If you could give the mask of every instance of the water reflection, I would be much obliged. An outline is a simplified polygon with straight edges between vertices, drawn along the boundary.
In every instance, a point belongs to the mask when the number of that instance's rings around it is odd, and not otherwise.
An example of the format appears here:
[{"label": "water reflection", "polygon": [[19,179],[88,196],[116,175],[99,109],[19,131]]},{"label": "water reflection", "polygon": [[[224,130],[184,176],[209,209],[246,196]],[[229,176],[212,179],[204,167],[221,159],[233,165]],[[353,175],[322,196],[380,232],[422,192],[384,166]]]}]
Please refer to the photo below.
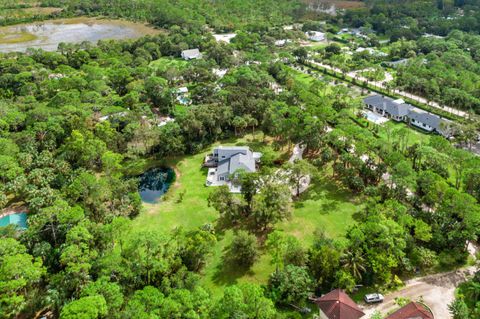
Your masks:
[{"label": "water reflection", "polygon": [[175,178],[175,174],[172,168],[155,168],[147,171],[143,174],[139,176],[139,192],[143,202],[150,203],[155,203],[159,200],[162,195],[166,193]]}]

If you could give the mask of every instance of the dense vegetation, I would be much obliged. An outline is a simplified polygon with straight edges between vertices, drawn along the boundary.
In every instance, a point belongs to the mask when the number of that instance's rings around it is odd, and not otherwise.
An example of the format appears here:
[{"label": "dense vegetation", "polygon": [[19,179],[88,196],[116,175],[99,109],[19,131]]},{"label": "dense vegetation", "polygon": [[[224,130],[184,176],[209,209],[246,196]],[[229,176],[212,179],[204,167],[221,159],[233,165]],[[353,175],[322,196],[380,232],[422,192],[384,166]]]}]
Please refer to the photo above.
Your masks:
[{"label": "dense vegetation", "polygon": [[202,28],[206,23],[216,30],[230,31],[243,26],[250,26],[256,28],[264,28],[270,25],[278,25],[291,22],[294,17],[300,15],[303,7],[300,1],[283,0],[279,1],[268,0],[259,2],[250,0],[206,1],[194,1],[184,0],[180,1],[162,0],[118,0],[113,2],[108,0],[93,1],[59,0],[43,0],[42,5],[65,7],[67,11],[76,14],[88,14],[127,18],[149,22],[160,27],[175,25],[188,26],[192,28]]},{"label": "dense vegetation", "polygon": [[[23,54],[0,54],[0,209],[22,204],[29,209],[29,228],[20,232],[10,226],[0,230],[0,318],[42,315],[67,318],[290,318],[300,314],[287,311],[307,306],[308,297],[339,287],[351,292],[357,284],[390,289],[401,285],[400,277],[420,272],[429,273],[464,265],[468,260],[467,242],[477,240],[480,230],[480,158],[439,136],[421,134],[402,124],[373,126],[357,115],[359,102],[348,87],[326,78],[316,79],[293,69],[294,60],[289,48],[277,49],[274,40],[299,37],[301,33],[280,28],[260,28],[254,32],[240,31],[231,44],[217,43],[205,28],[188,29],[209,15],[185,15],[190,10],[201,12],[212,3],[186,2],[179,21],[158,20],[158,25],[180,24],[159,35],[132,41],[100,41],[97,46],[87,43],[75,45],[62,44],[56,53],[32,49]],[[145,231],[134,226],[142,207],[131,167],[141,162],[164,163],[179,155],[187,158],[200,154],[216,142],[248,133],[261,146],[273,151],[264,153],[261,172],[238,176],[243,192],[235,196],[224,187],[214,189],[206,199],[219,218],[213,223],[196,228],[156,229]],[[278,230],[278,224],[290,220],[296,206],[305,204],[299,190],[300,178],[310,175],[314,186],[322,178],[365,203],[355,215],[355,223],[337,238],[320,228],[314,232],[312,243],[304,243],[295,236]],[[245,283],[229,285],[216,297],[200,281],[224,232],[234,233],[231,243],[221,252],[224,263],[247,272],[263,254],[268,256],[275,269],[262,284]],[[151,13],[171,7],[147,7],[154,2],[101,2],[54,2],[49,3],[98,15],[114,8],[113,15],[149,20]],[[445,41],[447,49],[435,41],[399,42],[392,43],[391,52],[424,53],[432,61],[446,61],[475,36],[456,32]],[[277,157],[274,151],[291,150],[297,142],[305,145],[305,159],[291,163]],[[181,50],[197,47],[204,53],[204,59],[186,62],[179,59]],[[229,28],[226,9],[220,9],[211,22],[221,28]],[[192,105],[178,105],[177,88],[187,86]],[[470,75],[468,68],[476,57],[471,55],[458,70],[457,79]],[[327,59],[340,53],[338,46],[320,49]],[[461,297],[454,307],[474,309],[473,303]],[[421,66],[416,69],[404,68],[399,73],[427,72]],[[237,11],[241,3],[225,3],[226,8]],[[217,69],[229,69],[224,78],[215,74]],[[294,55],[307,56],[306,49],[299,49]],[[333,202],[324,209],[335,211],[337,203]],[[476,318],[472,309],[462,318]],[[163,125],[167,116],[176,120]],[[271,88],[280,84],[283,93]],[[309,196],[316,197],[315,190],[309,190]]]}]

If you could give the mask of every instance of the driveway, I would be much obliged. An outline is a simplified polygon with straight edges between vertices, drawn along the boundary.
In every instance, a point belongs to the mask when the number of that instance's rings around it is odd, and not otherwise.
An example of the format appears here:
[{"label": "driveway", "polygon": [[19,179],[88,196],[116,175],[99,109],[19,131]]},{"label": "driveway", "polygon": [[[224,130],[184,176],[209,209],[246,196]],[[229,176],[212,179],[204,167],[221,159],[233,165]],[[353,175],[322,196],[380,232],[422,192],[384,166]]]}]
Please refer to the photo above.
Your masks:
[{"label": "driveway", "polygon": [[365,318],[369,318],[376,310],[385,315],[392,311],[396,310],[398,307],[395,302],[395,297],[400,297],[407,298],[413,301],[423,300],[424,303],[430,307],[436,319],[447,319],[452,318],[447,306],[454,300],[454,293],[457,286],[461,283],[465,281],[474,274],[476,267],[472,266],[454,271],[422,277],[410,280],[406,282],[406,286],[400,290],[394,292],[385,296],[384,302],[380,304],[364,306]]}]

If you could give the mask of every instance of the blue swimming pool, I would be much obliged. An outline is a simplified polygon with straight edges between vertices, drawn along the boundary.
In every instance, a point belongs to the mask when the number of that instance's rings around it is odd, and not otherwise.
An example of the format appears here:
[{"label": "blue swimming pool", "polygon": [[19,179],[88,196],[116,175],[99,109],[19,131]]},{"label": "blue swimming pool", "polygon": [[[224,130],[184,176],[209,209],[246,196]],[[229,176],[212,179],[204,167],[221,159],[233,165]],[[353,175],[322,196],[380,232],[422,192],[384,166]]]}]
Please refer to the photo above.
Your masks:
[{"label": "blue swimming pool", "polygon": [[27,228],[27,214],[24,212],[19,212],[21,213],[16,213],[9,215],[0,218],[0,227],[2,227],[7,226],[12,224],[17,226],[18,228],[25,229]]}]

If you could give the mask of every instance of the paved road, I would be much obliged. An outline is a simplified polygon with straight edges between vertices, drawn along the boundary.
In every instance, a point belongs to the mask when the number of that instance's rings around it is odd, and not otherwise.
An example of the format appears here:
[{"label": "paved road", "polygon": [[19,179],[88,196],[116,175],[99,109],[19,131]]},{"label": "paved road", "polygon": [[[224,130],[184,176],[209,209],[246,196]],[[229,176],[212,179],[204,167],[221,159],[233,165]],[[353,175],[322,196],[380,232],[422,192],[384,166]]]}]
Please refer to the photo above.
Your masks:
[{"label": "paved road", "polygon": [[[463,117],[468,117],[468,113],[463,111],[439,104],[438,102],[429,101],[424,98],[410,93],[395,89],[394,93],[401,96],[412,99],[419,102],[442,110],[450,113],[456,115]],[[354,72],[351,72],[346,75],[352,78],[356,78],[357,80],[362,82],[366,82],[371,85],[378,87],[382,89],[387,89],[383,82],[379,82],[371,81],[363,77],[358,75]],[[317,62],[313,60],[307,60],[307,62],[326,69],[336,72],[340,73],[344,72],[340,69],[321,63]]]},{"label": "paved road", "polygon": [[372,315],[375,311],[379,311],[384,315],[398,308],[395,302],[395,297],[400,297],[407,298],[413,301],[423,300],[423,302],[431,308],[435,318],[442,319],[447,319],[452,318],[447,306],[454,300],[454,293],[457,286],[461,283],[465,281],[474,274],[476,267],[472,266],[464,269],[413,279],[406,282],[406,286],[402,289],[386,295],[383,303],[364,307],[365,317],[367,318]]}]

